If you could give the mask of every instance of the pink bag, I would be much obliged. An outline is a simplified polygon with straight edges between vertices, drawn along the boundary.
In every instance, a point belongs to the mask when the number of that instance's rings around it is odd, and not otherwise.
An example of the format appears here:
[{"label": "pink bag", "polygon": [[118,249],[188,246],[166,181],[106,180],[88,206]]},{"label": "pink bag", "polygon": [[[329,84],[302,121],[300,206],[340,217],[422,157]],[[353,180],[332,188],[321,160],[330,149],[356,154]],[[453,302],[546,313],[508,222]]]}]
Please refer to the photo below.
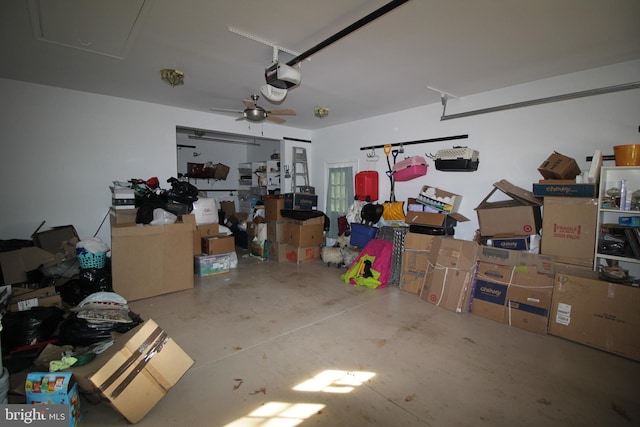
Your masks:
[{"label": "pink bag", "polygon": [[411,180],[418,177],[426,175],[428,166],[425,158],[421,156],[412,156],[401,161],[392,166],[393,179],[399,182]]}]

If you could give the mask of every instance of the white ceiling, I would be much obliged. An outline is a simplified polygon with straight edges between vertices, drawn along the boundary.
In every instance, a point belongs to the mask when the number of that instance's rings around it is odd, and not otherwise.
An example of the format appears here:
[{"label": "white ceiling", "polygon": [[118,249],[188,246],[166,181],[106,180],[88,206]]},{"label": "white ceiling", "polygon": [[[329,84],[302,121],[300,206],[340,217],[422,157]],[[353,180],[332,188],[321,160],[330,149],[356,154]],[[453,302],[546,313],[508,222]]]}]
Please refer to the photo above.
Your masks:
[{"label": "white ceiling", "polygon": [[[264,69],[272,62],[274,44],[285,49],[278,54],[281,62],[289,62],[294,56],[286,51],[304,53],[384,5],[388,0],[107,0],[5,0],[0,3],[0,77],[14,79],[210,112],[211,107],[242,110],[242,102],[264,84]],[[297,116],[285,116],[288,125],[305,129],[316,129],[441,101],[439,92],[428,89],[428,85],[461,97],[535,80],[640,58],[640,0],[411,0],[323,49],[301,62],[301,85],[291,90],[282,105],[272,106],[262,97],[258,103],[268,109],[295,108]],[[177,68],[185,73],[185,85],[172,87],[160,79],[161,68]],[[321,119],[314,116],[314,107],[329,107],[329,116]],[[229,31],[229,26],[262,39],[262,43]],[[229,112],[230,121],[240,116]],[[42,38],[59,40],[56,44]]]}]

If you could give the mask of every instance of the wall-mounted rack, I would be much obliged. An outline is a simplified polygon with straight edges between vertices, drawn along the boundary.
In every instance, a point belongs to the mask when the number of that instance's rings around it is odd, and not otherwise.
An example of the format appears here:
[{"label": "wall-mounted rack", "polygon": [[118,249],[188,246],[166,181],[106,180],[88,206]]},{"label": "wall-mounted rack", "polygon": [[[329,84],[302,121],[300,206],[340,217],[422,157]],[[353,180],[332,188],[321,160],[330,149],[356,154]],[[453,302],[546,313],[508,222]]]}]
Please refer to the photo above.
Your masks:
[{"label": "wall-mounted rack", "polygon": [[469,134],[464,134],[462,135],[458,135],[443,137],[412,141],[396,143],[391,144],[387,144],[372,146],[361,147],[360,150],[372,150],[378,148],[383,148],[390,145],[393,147],[396,146],[405,146],[409,145],[429,143],[447,141],[454,140],[467,139]]}]

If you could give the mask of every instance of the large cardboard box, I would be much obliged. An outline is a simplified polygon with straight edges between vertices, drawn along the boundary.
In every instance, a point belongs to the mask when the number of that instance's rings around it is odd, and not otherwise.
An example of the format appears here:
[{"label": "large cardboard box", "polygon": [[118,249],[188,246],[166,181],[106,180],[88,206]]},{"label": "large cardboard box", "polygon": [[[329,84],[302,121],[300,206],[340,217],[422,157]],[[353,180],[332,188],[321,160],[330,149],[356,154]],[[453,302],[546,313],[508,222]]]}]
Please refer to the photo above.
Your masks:
[{"label": "large cardboard box", "polygon": [[283,221],[285,218],[281,216],[281,211],[285,206],[284,196],[280,196],[278,197],[264,197],[265,219],[268,221]]},{"label": "large cardboard box", "polygon": [[320,253],[321,251],[320,246],[299,247],[291,245],[286,245],[286,260],[297,263],[305,262],[315,260],[320,258]]},{"label": "large cardboard box", "polygon": [[[494,183],[493,189],[475,209],[477,213],[481,236],[512,235],[527,236],[537,234],[542,226],[542,215],[541,210],[542,200],[536,197],[530,192],[514,185],[505,180]],[[497,190],[503,193],[503,200],[491,200]]]},{"label": "large cardboard box", "polygon": [[287,244],[285,243],[278,242],[267,240],[268,260],[279,262],[287,261],[286,255],[287,253]]},{"label": "large cardboard box", "polygon": [[30,273],[38,269],[41,265],[53,262],[56,258],[54,254],[38,247],[32,246],[10,251],[0,252],[0,266],[2,274],[3,283],[8,285],[28,282]]},{"label": "large cardboard box", "polygon": [[429,256],[429,261],[420,297],[424,300],[454,312],[461,313],[469,311],[469,306],[473,280],[475,273],[478,246],[477,242],[436,236],[433,239]]},{"label": "large cardboard box", "polygon": [[549,325],[550,334],[635,360],[640,362],[640,309],[640,288],[619,284],[610,283],[592,278],[587,278],[576,275],[556,274],[552,302],[552,307]]},{"label": "large cardboard box", "polygon": [[568,157],[554,151],[539,167],[538,170],[545,179],[566,179],[570,180],[581,174],[581,171],[576,162],[573,158]]},{"label": "large cardboard box", "polygon": [[526,252],[482,246],[478,252],[478,264],[476,278],[473,291],[472,313],[487,318],[509,325],[541,334],[546,334],[553,288],[555,263],[553,257]]},{"label": "large cardboard box", "polygon": [[298,247],[303,247],[318,246],[324,242],[324,219],[321,217],[303,221],[291,220],[287,220],[284,225],[284,243]]},{"label": "large cardboard box", "polygon": [[88,394],[105,400],[131,423],[138,423],[159,402],[180,379],[194,363],[193,359],[161,328],[152,320],[148,320],[130,331],[118,337],[114,344],[86,365],[68,369],[76,379],[81,390]]},{"label": "large cardboard box", "polygon": [[405,234],[401,273],[400,277],[399,288],[405,291],[419,295],[422,290],[430,252],[434,236],[409,232]]},{"label": "large cardboard box", "polygon": [[170,225],[136,225],[124,224],[115,226],[111,228],[112,275],[113,291],[130,301],[192,288],[194,283],[193,264],[193,224],[189,223],[178,222]]},{"label": "large cardboard box", "polygon": [[597,233],[596,227],[598,207],[597,199],[566,197],[545,197],[544,202],[544,218],[541,243],[541,253],[554,256],[558,262],[592,267]]}]

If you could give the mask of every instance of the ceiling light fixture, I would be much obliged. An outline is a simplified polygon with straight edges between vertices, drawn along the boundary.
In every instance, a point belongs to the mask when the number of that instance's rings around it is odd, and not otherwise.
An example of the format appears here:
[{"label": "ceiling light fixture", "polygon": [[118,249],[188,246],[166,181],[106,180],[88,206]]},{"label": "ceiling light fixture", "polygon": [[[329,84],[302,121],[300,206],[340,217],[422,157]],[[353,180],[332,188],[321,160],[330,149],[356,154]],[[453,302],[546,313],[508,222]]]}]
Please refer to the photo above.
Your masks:
[{"label": "ceiling light fixture", "polygon": [[161,79],[166,81],[173,87],[184,84],[184,72],[174,69],[162,69],[160,71],[161,75]]},{"label": "ceiling light fixture", "polygon": [[314,115],[319,118],[323,118],[329,115],[329,108],[327,107],[317,107],[315,108],[314,109]]}]

